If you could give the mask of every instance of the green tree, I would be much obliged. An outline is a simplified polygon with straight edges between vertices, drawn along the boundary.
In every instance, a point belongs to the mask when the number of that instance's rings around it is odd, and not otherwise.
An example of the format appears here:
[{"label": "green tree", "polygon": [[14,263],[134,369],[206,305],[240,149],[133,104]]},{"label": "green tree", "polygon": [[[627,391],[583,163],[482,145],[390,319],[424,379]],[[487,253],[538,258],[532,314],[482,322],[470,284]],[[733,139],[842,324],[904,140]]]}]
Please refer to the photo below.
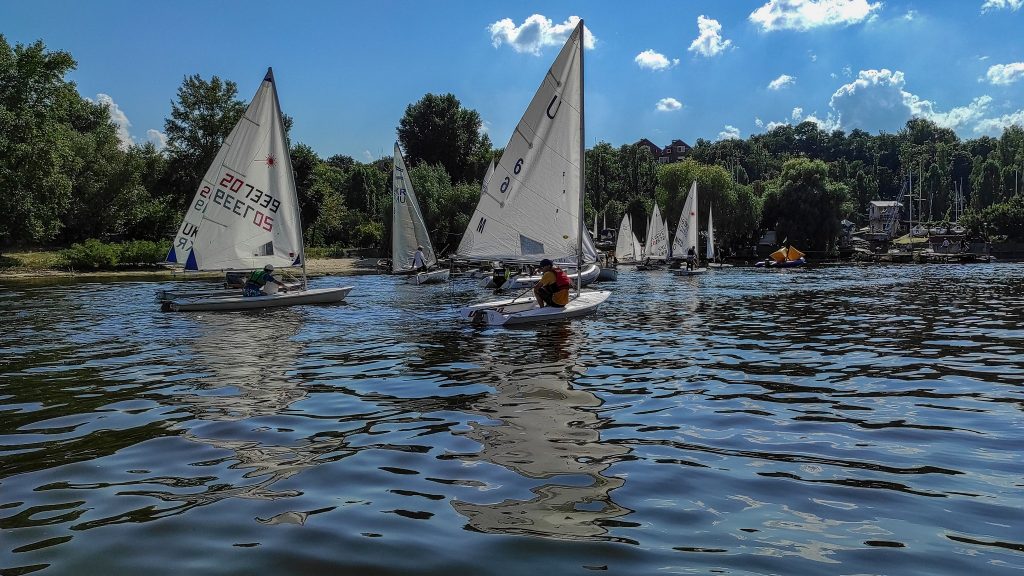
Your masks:
[{"label": "green tree", "polygon": [[79,161],[75,154],[74,144],[81,136],[80,128],[86,130],[95,127],[98,110],[82,101],[73,84],[65,80],[64,76],[76,67],[76,62],[66,51],[47,52],[41,40],[27,46],[18,44],[13,49],[0,34],[0,191],[0,248],[27,243],[49,242],[56,238],[63,226],[63,217],[72,202],[73,179],[71,175]]},{"label": "green tree", "polygon": [[781,176],[775,187],[769,191],[765,198],[764,211],[765,226],[776,230],[777,237],[805,251],[831,251],[840,231],[840,222],[848,195],[848,189],[843,185],[828,181],[826,164],[821,161],[796,158],[785,162]]},{"label": "green tree", "polygon": [[185,77],[177,92],[177,100],[172,102],[171,118],[165,119],[168,162],[165,184],[178,211],[183,211],[192,198],[203,175],[207,171],[224,141],[246,110],[246,104],[237,98],[237,84],[214,76],[208,81],[197,74]]},{"label": "green tree", "polygon": [[458,99],[452,94],[437,95],[428,93],[416,103],[409,105],[399,123],[397,133],[408,163],[413,166],[423,163],[442,165],[454,182],[470,182],[480,179],[489,161],[490,139],[481,130],[482,123],[479,115],[476,111],[462,108]]}]

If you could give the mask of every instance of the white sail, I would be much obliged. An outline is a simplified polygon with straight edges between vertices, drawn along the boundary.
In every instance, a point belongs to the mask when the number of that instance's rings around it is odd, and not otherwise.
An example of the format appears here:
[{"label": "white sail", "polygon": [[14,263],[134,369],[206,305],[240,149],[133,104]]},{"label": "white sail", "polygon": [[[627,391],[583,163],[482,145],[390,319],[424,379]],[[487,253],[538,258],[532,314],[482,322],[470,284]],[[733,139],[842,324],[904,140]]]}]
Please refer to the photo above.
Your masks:
[{"label": "white sail", "polygon": [[205,175],[180,229],[169,259],[180,262],[183,257],[186,270],[212,270],[260,268],[267,264],[283,267],[300,266],[304,261],[302,237],[294,178],[272,71],[268,69],[265,79],[243,116],[225,141],[214,162]]},{"label": "white sail", "polygon": [[714,233],[711,207],[709,206],[709,210],[707,234],[707,242],[706,257],[709,262],[713,261],[715,259],[714,240]]},{"label": "white sail", "polygon": [[418,201],[399,146],[395,142],[393,165],[393,207],[392,230],[392,260],[394,272],[411,270],[417,246],[423,246],[425,266],[430,267],[436,264],[436,256],[428,234]]},{"label": "white sail", "polygon": [[623,217],[617,236],[615,256],[619,262],[633,262],[639,260],[640,256],[638,248],[639,243],[632,229],[631,217],[627,212]]},{"label": "white sail", "polygon": [[672,246],[672,257],[677,258],[686,258],[689,249],[693,247],[695,254],[697,249],[697,185],[694,180],[688,193],[682,210]]},{"label": "white sail", "polygon": [[[473,229],[468,227],[460,241],[460,243],[455,255],[460,255],[467,254],[473,243]],[[481,198],[486,193],[487,187],[495,169],[495,162],[492,160],[489,164],[481,186]]]},{"label": "white sail", "polygon": [[668,256],[668,233],[667,226],[661,216],[659,207],[655,204],[648,227],[647,232],[644,257],[654,260],[665,260]]},{"label": "white sail", "polygon": [[582,224],[580,200],[582,171],[582,26],[578,24],[546,75],[515,130],[482,193],[459,248],[458,256],[469,260],[498,260],[506,262],[535,262],[543,258],[575,263],[577,259],[578,243],[583,240],[583,262],[596,262],[596,248]]}]

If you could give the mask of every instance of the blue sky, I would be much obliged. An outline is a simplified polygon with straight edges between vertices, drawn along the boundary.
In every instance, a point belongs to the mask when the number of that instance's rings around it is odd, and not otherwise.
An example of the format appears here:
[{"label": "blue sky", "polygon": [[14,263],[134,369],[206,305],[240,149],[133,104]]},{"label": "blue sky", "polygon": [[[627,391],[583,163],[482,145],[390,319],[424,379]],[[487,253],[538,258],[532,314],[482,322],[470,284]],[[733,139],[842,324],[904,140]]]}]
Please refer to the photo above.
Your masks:
[{"label": "blue sky", "polygon": [[0,2],[0,31],[12,45],[42,39],[50,50],[68,50],[80,64],[70,76],[83,96],[110,104],[126,141],[159,141],[177,89],[186,75],[218,76],[238,82],[240,98],[251,99],[268,66],[273,66],[284,111],[295,119],[292,140],[308,144],[323,158],[342,153],[364,162],[391,153],[396,127],[406,107],[427,93],[452,93],[467,107],[478,111],[496,148],[504,144],[577,17],[584,17],[589,36],[585,75],[587,146],[602,140],[617,146],[646,137],[663,146],[676,137],[693,144],[699,137],[711,140],[762,133],[776,124],[813,120],[828,129],[896,132],[913,116],[929,118],[967,138],[1000,134],[1005,125],[1024,123],[1024,0],[763,0],[747,1],[693,0],[652,3],[597,0],[554,2],[492,2],[473,0],[266,2],[178,0],[174,2],[12,0]]}]

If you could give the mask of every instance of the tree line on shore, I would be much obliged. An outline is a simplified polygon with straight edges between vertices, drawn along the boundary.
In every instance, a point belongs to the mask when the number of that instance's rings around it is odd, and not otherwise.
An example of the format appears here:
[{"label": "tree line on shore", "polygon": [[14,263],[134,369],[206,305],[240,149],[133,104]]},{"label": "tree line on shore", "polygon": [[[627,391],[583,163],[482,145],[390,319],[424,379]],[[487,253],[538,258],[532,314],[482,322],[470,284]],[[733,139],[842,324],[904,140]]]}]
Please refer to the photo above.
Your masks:
[{"label": "tree line on shore", "polygon": [[[926,119],[912,119],[896,134],[823,130],[813,122],[779,126],[745,139],[697,140],[685,161],[661,164],[643,145],[600,142],[586,151],[586,221],[615,227],[628,212],[641,239],[655,201],[673,228],[692,181],[700,188],[699,229],[704,229],[709,209],[713,209],[718,243],[727,251],[745,253],[767,229],[808,251],[834,252],[843,218],[865,226],[869,201],[897,199],[906,188],[910,171],[924,221],[949,222],[953,217],[956,188],[967,202],[959,224],[992,241],[1024,239],[1024,126],[1010,126],[997,138],[986,136],[966,140]],[[165,122],[166,148],[121,142],[107,106],[82,97],[67,76],[77,64],[68,52],[47,50],[43,42],[12,46],[0,34],[0,250],[36,246],[66,246],[95,239],[105,242],[170,240],[218,148],[246,109],[233,81],[196,75],[183,78]],[[441,254],[455,249],[472,213],[488,163],[502,154],[481,131],[481,115],[463,107],[453,94],[427,94],[407,108],[396,129],[429,230]],[[322,158],[305,143],[289,143],[306,243],[326,254],[354,247],[385,248],[390,240],[391,205],[391,157],[365,163],[343,155]]]}]

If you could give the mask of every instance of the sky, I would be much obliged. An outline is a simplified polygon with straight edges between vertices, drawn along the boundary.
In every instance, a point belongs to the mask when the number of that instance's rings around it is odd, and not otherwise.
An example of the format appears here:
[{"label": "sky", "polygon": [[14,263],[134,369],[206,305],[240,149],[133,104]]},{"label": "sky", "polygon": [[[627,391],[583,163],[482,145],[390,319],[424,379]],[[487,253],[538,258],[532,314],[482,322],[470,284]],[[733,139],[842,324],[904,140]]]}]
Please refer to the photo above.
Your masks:
[{"label": "sky", "polygon": [[219,77],[237,82],[241,100],[253,97],[268,67],[273,67],[283,111],[293,117],[292,141],[307,144],[323,159],[339,153],[364,162],[389,155],[404,110],[428,93],[453,93],[464,107],[478,111],[494,147],[503,147],[575,22],[584,18],[586,28],[585,103],[587,147],[604,140],[616,147],[646,138],[663,146],[678,138],[692,145],[699,139],[747,138],[782,124],[812,120],[825,129],[897,133],[911,117],[927,118],[965,138],[1000,135],[1005,126],[1024,123],[1024,0],[671,0],[662,2],[586,1],[390,0],[289,1],[182,0],[153,2],[133,0],[5,0],[0,3],[0,32],[11,45],[42,40],[49,51],[67,50],[79,64],[69,75],[83,97],[109,104],[123,143],[161,142],[173,99],[185,76]]}]

